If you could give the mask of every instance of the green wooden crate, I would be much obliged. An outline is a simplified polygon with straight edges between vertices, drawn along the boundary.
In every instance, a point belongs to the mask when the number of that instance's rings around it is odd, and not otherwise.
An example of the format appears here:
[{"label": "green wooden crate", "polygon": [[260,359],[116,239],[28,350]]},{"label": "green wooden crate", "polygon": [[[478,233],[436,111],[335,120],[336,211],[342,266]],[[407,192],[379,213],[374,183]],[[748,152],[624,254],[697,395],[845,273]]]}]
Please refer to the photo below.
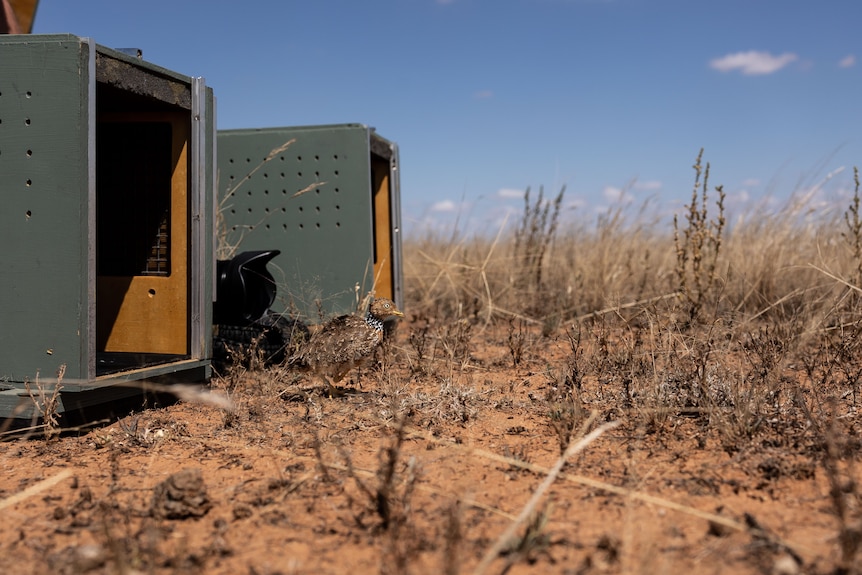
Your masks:
[{"label": "green wooden crate", "polygon": [[73,35],[0,36],[0,216],[0,352],[0,416],[28,417],[33,407],[23,388],[54,388],[59,370],[64,370],[59,408],[62,412],[121,396],[129,381],[176,379],[191,381],[209,378],[213,289],[214,139],[214,97],[202,78],[187,77]]},{"label": "green wooden crate", "polygon": [[372,128],[358,124],[231,130],[218,130],[218,170],[219,208],[217,232],[220,258],[248,250],[278,249],[282,253],[269,264],[279,289],[274,311],[297,314],[310,322],[328,315],[353,311],[364,295],[373,289],[377,297],[388,297],[403,307],[400,205],[397,145],[379,136]]}]

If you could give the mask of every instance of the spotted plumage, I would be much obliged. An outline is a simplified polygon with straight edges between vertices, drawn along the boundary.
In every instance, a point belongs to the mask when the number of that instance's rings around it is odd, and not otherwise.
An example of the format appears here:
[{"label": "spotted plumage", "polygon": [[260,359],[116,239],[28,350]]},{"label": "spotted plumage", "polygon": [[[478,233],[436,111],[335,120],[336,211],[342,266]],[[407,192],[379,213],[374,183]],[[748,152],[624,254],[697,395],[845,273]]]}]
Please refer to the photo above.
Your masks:
[{"label": "spotted plumage", "polygon": [[371,356],[376,348],[382,343],[384,336],[384,321],[390,318],[404,317],[402,313],[391,300],[380,298],[372,302],[364,318],[353,315],[344,315],[331,319],[312,335],[307,344],[291,359],[291,363],[305,368],[326,381],[330,392],[335,391],[335,385],[339,382],[355,367],[360,365]]}]

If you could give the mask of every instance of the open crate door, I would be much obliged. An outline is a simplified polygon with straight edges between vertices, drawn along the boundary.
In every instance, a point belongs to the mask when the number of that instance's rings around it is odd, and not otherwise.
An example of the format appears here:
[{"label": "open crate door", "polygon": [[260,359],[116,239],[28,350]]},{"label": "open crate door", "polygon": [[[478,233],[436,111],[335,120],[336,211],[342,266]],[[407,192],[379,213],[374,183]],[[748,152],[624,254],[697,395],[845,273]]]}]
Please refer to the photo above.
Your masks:
[{"label": "open crate door", "polygon": [[185,355],[189,352],[188,329],[189,300],[188,275],[188,197],[189,183],[188,154],[190,133],[188,115],[176,111],[141,114],[110,114],[99,118],[97,135],[97,351]]},{"label": "open crate door", "polygon": [[373,211],[374,246],[374,284],[376,296],[396,300],[395,294],[393,245],[392,202],[392,189],[391,158],[371,153],[370,158],[372,205]]}]

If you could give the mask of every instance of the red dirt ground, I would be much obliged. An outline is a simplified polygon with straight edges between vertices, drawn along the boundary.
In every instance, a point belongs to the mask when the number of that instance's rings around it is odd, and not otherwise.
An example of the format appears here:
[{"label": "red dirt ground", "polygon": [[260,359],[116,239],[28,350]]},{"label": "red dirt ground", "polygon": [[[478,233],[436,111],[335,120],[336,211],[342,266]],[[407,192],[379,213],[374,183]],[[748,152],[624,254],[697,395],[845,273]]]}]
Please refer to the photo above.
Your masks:
[{"label": "red dirt ground", "polygon": [[[569,348],[564,336],[541,337],[533,333],[521,364],[514,367],[504,329],[473,334],[470,360],[422,362],[409,354],[408,330],[401,328],[388,365],[353,374],[344,396],[331,398],[282,368],[259,371],[236,370],[211,386],[234,401],[233,413],[204,403],[181,402],[164,408],[144,410],[109,425],[49,440],[38,436],[1,443],[0,554],[5,574],[102,573],[312,574],[329,573],[472,573],[531,498],[561,455],[560,439],[548,414],[549,367],[563,364]],[[595,385],[581,394],[584,409],[595,411],[589,430],[611,420],[620,422],[574,456],[486,573],[777,573],[840,573],[839,527],[827,474],[817,458],[781,440],[780,433],[764,432],[731,450],[702,418],[672,413],[658,425],[644,425],[644,419],[606,402]]]}]

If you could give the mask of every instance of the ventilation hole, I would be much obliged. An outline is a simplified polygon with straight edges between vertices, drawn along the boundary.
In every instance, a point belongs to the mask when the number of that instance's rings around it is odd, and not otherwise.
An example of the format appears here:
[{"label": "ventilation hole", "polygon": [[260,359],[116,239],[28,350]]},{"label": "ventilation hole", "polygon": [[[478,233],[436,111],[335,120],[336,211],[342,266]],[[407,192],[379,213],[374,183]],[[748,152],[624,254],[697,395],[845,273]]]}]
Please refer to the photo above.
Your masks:
[{"label": "ventilation hole", "polygon": [[250,158],[246,158],[246,162],[249,163],[251,162],[251,159]]},{"label": "ventilation hole", "polygon": [[270,225],[269,224],[265,224],[265,228],[268,229],[270,229]]},{"label": "ventilation hole", "polygon": [[297,161],[302,161],[302,157],[301,156],[297,156]]},{"label": "ventilation hole", "polygon": [[[234,163],[234,159],[233,158],[229,158],[228,161],[231,165],[232,164]],[[233,177],[232,175],[231,177]]]},{"label": "ventilation hole", "polygon": [[315,191],[316,194],[320,194],[320,189],[318,188],[316,188]]},{"label": "ventilation hole", "polygon": [[250,196],[252,195],[252,191],[250,189],[248,192],[247,190],[247,195]]},{"label": "ventilation hole", "polygon": [[30,187],[32,185],[32,181],[29,179],[27,179],[26,182],[26,186]]},{"label": "ventilation hole", "polygon": [[333,157],[334,160],[338,160],[338,155],[336,154],[334,154]]},{"label": "ventilation hole", "polygon": [[315,224],[316,229],[317,228],[320,228],[320,224],[319,222]]},{"label": "ventilation hole", "polygon": [[314,156],[315,161],[319,161],[319,156],[317,155]]},{"label": "ventilation hole", "polygon": [[286,208],[284,207],[281,208],[282,213],[286,213]]},{"label": "ventilation hole", "polygon": [[287,226],[288,227],[286,223],[283,223],[282,226],[284,230],[287,230]]},{"label": "ventilation hole", "polygon": [[339,172],[340,171],[336,170],[335,169],[334,174],[337,178],[339,176]]},{"label": "ventilation hole", "polygon": [[340,191],[340,189],[336,187],[335,189],[334,187],[334,191],[335,193],[339,193]]},{"label": "ventilation hole", "polygon": [[31,124],[31,120],[28,118],[24,121],[25,125],[29,126]]},{"label": "ventilation hole", "polygon": [[268,174],[267,173],[263,173],[263,177],[266,178],[268,178]]},{"label": "ventilation hole", "polygon": [[268,207],[264,208],[264,210],[266,213],[270,213],[268,212],[270,211]]},{"label": "ventilation hole", "polygon": [[148,291],[148,294],[151,298],[155,296],[156,294],[156,290],[152,288],[151,287]]},{"label": "ventilation hole", "polygon": [[282,189],[282,194],[285,195],[287,194],[287,190],[286,189]]},{"label": "ventilation hole", "polygon": [[303,212],[304,209],[301,205],[298,209],[299,212]]},{"label": "ventilation hole", "polygon": [[32,157],[33,151],[28,149],[26,152],[27,157]]},{"label": "ventilation hole", "polygon": [[32,93],[31,91],[27,91],[26,94],[26,98],[30,98],[32,97]]},{"label": "ventilation hole", "polygon": [[305,228],[304,227],[304,226],[301,222],[299,225],[300,230],[301,229]]},{"label": "ventilation hole", "polygon": [[315,209],[319,214],[320,211],[320,206],[316,206]]},{"label": "ventilation hole", "polygon": [[316,178],[319,178],[320,174],[317,170],[315,173]]},{"label": "ventilation hole", "polygon": [[234,224],[231,228],[232,231],[236,231],[237,230],[237,226],[235,225]]},{"label": "ventilation hole", "polygon": [[235,176],[234,175],[230,175],[229,178],[230,180],[234,180],[235,178]]},{"label": "ventilation hole", "polygon": [[231,211],[231,214],[236,214],[236,210],[234,209],[229,210]]},{"label": "ventilation hole", "polygon": [[337,228],[340,227],[340,222],[336,221],[336,224],[335,224]]},{"label": "ventilation hole", "polygon": [[251,207],[250,207],[247,209],[248,213],[252,213],[252,211],[253,211]]},{"label": "ventilation hole", "polygon": [[280,161],[284,161],[285,160],[284,156],[280,156]]},{"label": "ventilation hole", "polygon": [[29,220],[31,218],[32,214],[30,210],[27,210],[25,214],[26,218],[27,219]]},{"label": "ventilation hole", "polygon": [[255,225],[249,225],[248,227],[249,231],[254,230]]},{"label": "ventilation hole", "polygon": [[340,210],[340,205],[336,204],[335,207],[336,210]]},{"label": "ventilation hole", "polygon": [[301,178],[302,176],[302,172],[297,172],[297,176]]},{"label": "ventilation hole", "polygon": [[285,173],[283,172],[281,172],[280,175],[281,178],[284,178],[285,177]]}]

